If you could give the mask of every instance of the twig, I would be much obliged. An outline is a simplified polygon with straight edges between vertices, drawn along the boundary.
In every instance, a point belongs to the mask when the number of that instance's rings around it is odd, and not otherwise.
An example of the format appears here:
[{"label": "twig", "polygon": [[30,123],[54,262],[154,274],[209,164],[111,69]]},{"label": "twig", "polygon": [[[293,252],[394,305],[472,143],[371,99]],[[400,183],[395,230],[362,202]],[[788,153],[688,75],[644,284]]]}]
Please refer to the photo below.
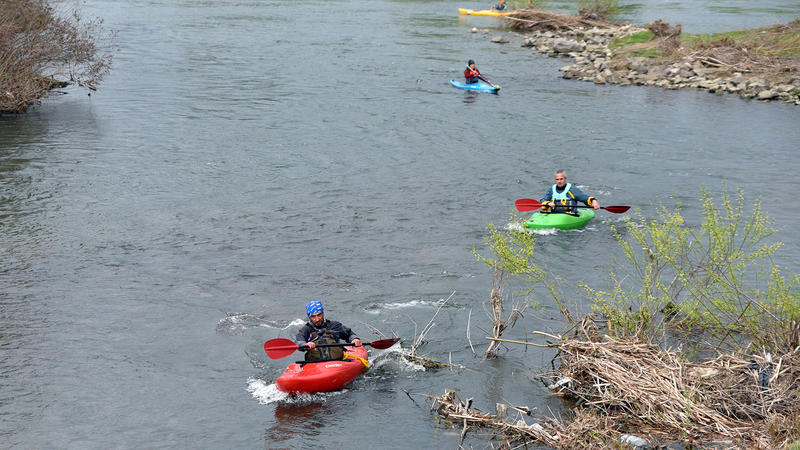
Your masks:
[{"label": "twig", "polygon": [[484,338],[491,341],[502,342],[520,344],[524,345],[540,347],[545,348],[551,348],[558,347],[558,344],[549,344],[547,345],[531,343],[532,342],[518,341],[512,340],[499,338],[489,337],[488,336]]},{"label": "twig", "polygon": [[453,291],[448,298],[441,302],[439,306],[427,325],[423,329],[415,342],[412,346],[410,354],[415,354],[417,348],[422,342],[427,332],[432,328],[434,324],[434,320],[441,310],[444,305],[450,300],[455,293],[455,291]]},{"label": "twig", "polygon": [[468,315],[468,320],[467,324],[466,335],[467,338],[474,357],[477,357],[477,355],[472,344],[470,336],[470,332],[471,312],[471,308]]}]

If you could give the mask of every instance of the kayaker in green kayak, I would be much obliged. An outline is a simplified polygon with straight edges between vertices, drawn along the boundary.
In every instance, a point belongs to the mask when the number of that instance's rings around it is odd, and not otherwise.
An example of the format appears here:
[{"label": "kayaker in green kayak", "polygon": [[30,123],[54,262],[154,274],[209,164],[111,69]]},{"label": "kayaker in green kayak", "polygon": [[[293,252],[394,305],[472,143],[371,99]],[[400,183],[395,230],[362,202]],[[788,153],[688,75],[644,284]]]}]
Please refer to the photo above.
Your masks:
[{"label": "kayaker in green kayak", "polygon": [[324,347],[316,348],[316,344],[329,344],[338,343],[341,339],[358,347],[362,346],[362,341],[351,329],[336,321],[326,320],[322,303],[318,301],[311,301],[306,306],[306,310],[309,321],[297,333],[295,341],[301,349],[306,350],[305,360],[310,361],[342,359],[344,354],[344,347]]},{"label": "kayaker in green kayak", "polygon": [[599,203],[596,198],[587,195],[578,188],[570,183],[567,183],[567,178],[563,170],[557,170],[555,173],[555,183],[545,194],[541,200],[542,206],[542,212],[549,213],[564,213],[574,215],[578,215],[575,206],[580,201],[596,210],[600,208]]}]

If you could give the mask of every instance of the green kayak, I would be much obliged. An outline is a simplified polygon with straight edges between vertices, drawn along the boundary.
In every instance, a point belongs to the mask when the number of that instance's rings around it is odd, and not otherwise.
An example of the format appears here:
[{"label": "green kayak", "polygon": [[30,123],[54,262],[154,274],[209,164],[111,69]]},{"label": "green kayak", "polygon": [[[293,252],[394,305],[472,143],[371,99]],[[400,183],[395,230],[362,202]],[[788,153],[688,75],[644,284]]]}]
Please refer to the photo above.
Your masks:
[{"label": "green kayak", "polygon": [[529,229],[550,229],[554,228],[564,230],[568,230],[581,228],[594,218],[595,214],[594,210],[590,209],[579,209],[578,216],[562,213],[544,213],[538,212],[533,214],[528,220],[524,222],[524,226]]}]

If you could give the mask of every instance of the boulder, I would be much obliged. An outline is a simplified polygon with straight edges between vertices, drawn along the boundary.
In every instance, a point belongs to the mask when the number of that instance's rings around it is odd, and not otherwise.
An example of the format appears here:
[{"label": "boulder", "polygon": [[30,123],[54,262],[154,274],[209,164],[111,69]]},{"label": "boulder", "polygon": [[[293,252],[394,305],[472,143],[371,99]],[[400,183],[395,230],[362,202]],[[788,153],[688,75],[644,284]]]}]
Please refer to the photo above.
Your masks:
[{"label": "boulder", "polygon": [[553,40],[553,50],[558,53],[582,52],[585,47],[585,45],[581,43],[566,39],[561,38]]},{"label": "boulder", "polygon": [[509,43],[510,41],[509,39],[503,36],[497,36],[493,38],[492,37],[491,42],[496,43],[500,43],[504,44],[505,43]]},{"label": "boulder", "polygon": [[733,86],[738,86],[742,85],[745,81],[745,79],[742,75],[741,73],[735,73],[733,77],[729,79],[730,84],[735,85]]},{"label": "boulder", "polygon": [[758,93],[757,98],[760,100],[769,100],[776,97],[777,93],[774,91],[767,89]]}]

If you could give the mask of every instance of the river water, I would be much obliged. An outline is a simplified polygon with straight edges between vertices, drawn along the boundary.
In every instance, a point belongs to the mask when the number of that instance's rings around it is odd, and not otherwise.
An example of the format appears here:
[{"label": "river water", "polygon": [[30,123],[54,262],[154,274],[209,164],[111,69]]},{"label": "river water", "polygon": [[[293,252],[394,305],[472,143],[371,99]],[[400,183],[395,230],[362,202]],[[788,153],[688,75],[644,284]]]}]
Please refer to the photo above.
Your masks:
[{"label": "river water", "polygon": [[[487,223],[508,226],[516,198],[542,196],[556,168],[566,168],[570,180],[608,205],[629,205],[651,217],[657,204],[683,203],[687,217],[697,219],[699,186],[715,194],[740,187],[750,200],[762,196],[785,244],[779,262],[795,274],[800,253],[796,210],[800,108],[691,91],[594,85],[560,78],[558,68],[569,62],[532,53],[515,34],[502,47],[489,39],[504,34],[495,18],[458,17],[457,7],[484,8],[489,4],[434,1],[230,1],[88,0],[82,13],[103,18],[107,29],[116,31],[114,69],[97,93],[72,89],[25,114],[0,118],[0,448],[297,448],[315,444],[330,448],[457,448],[460,432],[436,424],[424,396],[454,387],[485,411],[499,402],[530,406],[539,417],[562,407],[533,376],[554,356],[548,351],[513,348],[493,362],[473,357],[468,336],[480,356],[489,320],[484,310],[493,273],[473,256],[473,248],[484,254]],[[270,360],[263,351],[264,340],[293,336],[304,319],[304,304],[311,299],[323,300],[328,317],[346,323],[366,339],[375,339],[372,329],[403,337],[406,350],[447,297],[420,353],[467,367],[460,370],[425,370],[402,361],[396,351],[372,351],[375,368],[344,392],[292,399],[275,392],[273,381],[293,358]],[[800,12],[798,1],[644,1],[625,12],[636,23],[662,18],[695,32],[721,31],[789,21]],[[585,230],[538,236],[539,260],[562,278],[571,302],[582,305],[578,281],[602,286],[603,274],[616,248],[609,229],[622,218],[603,211]],[[531,330],[556,331],[563,325],[546,294],[534,294],[545,308],[529,311],[505,337],[518,340]],[[466,93],[449,87],[470,57],[502,90],[499,95]],[[468,445],[486,446],[482,437],[473,437]]]}]

